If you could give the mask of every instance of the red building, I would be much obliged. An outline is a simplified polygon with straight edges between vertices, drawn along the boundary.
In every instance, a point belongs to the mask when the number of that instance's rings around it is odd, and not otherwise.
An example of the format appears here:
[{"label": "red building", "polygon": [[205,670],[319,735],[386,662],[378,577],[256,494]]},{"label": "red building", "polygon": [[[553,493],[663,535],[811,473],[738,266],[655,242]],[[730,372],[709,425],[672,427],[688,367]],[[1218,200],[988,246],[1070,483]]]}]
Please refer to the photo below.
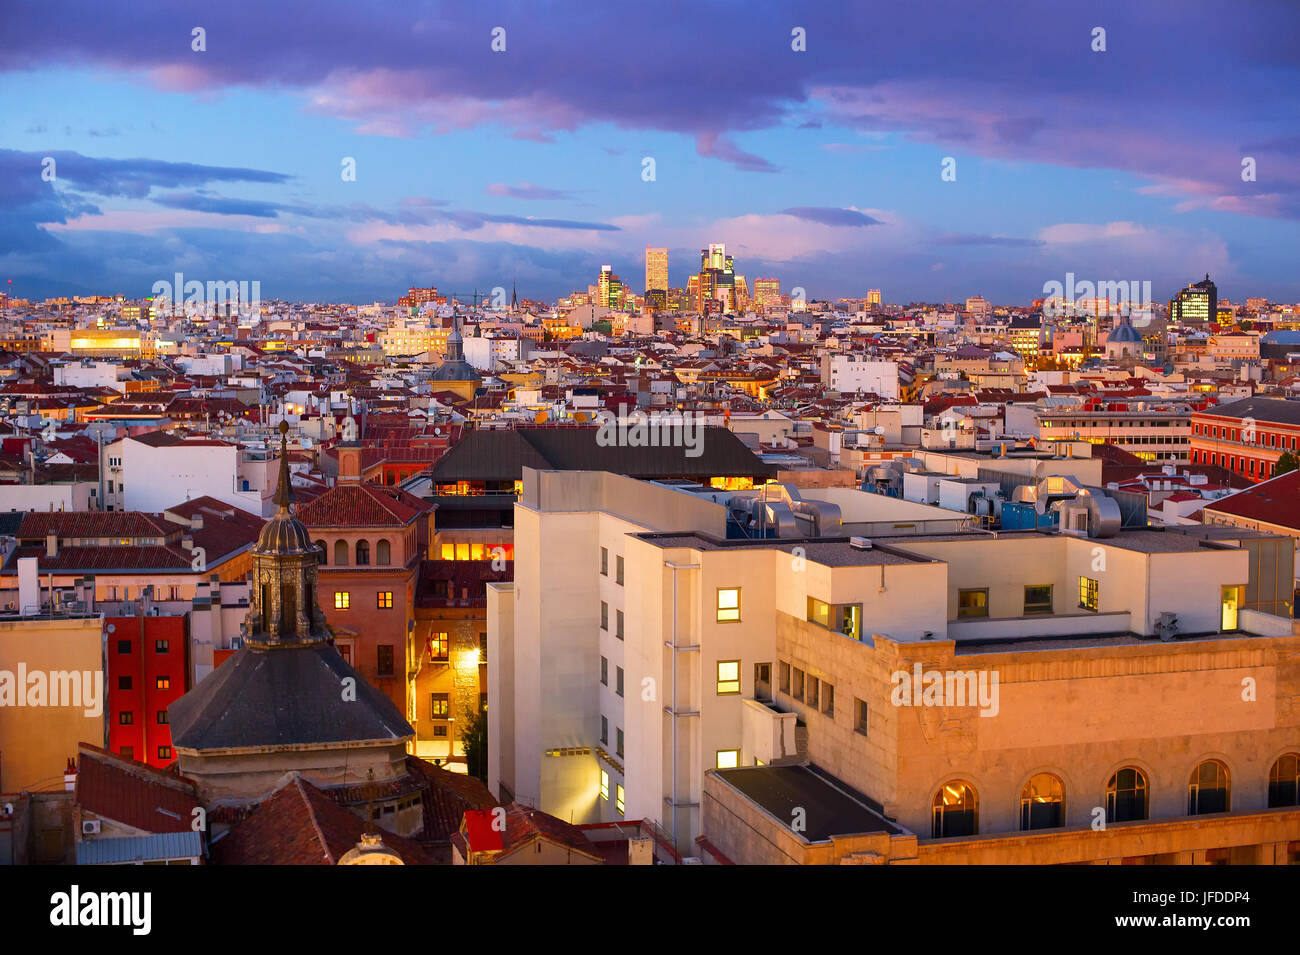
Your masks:
[{"label": "red building", "polygon": [[167,719],[167,707],[186,692],[188,634],[185,616],[145,616],[105,617],[110,752],[162,769],[174,761],[171,732]]},{"label": "red building", "polygon": [[1191,464],[1217,465],[1256,483],[1272,477],[1275,464],[1284,450],[1296,455],[1300,449],[1300,402],[1278,399],[1251,397],[1194,412],[1192,416]]}]

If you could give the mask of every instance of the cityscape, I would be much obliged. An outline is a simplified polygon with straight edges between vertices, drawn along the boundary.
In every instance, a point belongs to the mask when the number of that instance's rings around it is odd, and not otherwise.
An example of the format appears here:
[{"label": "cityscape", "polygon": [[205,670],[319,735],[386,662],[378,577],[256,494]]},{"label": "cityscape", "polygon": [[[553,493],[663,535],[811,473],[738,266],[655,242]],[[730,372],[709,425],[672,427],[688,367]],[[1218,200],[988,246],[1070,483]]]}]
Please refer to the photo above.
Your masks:
[{"label": "cityscape", "polygon": [[[157,9],[136,25],[99,6],[17,4],[2,15],[10,37],[0,252],[0,866],[641,865],[1300,866],[1300,232],[1300,173],[1295,8],[1102,3],[1096,10],[1013,3],[995,15],[948,3],[931,48],[915,11],[870,27],[849,4],[811,11],[715,5],[737,23],[724,48],[682,39],[675,68],[657,58],[683,11],[482,9],[323,6],[309,29],[293,9]],[[989,65],[1049,29],[1051,65]],[[64,877],[49,923],[88,925],[77,887]],[[965,29],[986,16],[998,25],[977,57]],[[1215,925],[1251,924],[1229,905]]]}]

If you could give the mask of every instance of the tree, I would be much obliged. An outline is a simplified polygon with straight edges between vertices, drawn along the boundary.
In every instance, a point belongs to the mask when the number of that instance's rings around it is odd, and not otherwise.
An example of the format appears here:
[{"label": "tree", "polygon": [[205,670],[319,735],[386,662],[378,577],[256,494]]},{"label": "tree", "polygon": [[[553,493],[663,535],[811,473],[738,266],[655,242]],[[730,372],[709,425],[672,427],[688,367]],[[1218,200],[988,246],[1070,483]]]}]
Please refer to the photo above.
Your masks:
[{"label": "tree", "polygon": [[480,704],[476,707],[467,706],[464,711],[461,741],[469,775],[478,779],[486,785],[487,781],[487,761],[488,731],[486,706]]},{"label": "tree", "polygon": [[1295,454],[1290,451],[1283,451],[1274,466],[1273,475],[1275,477],[1293,471],[1300,469],[1300,461]]}]

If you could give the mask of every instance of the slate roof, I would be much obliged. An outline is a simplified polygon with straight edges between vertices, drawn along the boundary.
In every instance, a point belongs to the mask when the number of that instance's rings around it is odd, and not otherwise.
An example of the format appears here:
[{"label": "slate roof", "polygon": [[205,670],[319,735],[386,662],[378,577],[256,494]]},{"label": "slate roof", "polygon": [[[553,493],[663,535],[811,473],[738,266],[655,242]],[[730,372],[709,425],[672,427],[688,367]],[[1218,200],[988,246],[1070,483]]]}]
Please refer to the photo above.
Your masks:
[{"label": "slate roof", "polygon": [[[205,750],[259,746],[280,746],[403,740],[415,733],[394,703],[345,662],[332,643],[264,649],[246,645],[168,708],[174,746],[183,749]],[[356,701],[343,701],[342,680],[355,679]]]},{"label": "slate roof", "polygon": [[462,481],[512,481],[522,479],[522,469],[606,471],[640,479],[655,479],[671,477],[775,476],[776,468],[763,463],[735,434],[725,427],[703,427],[699,446],[702,453],[696,457],[687,456],[687,447],[601,447],[597,441],[597,427],[526,428],[470,431],[431,468],[434,484]]},{"label": "slate roof", "polygon": [[1197,414],[1234,418],[1253,418],[1257,421],[1293,425],[1300,425],[1300,401],[1294,401],[1256,397],[1251,397],[1210,407]]},{"label": "slate roof", "polygon": [[[224,865],[333,865],[357,844],[367,827],[365,820],[337,803],[325,792],[300,776],[296,775],[212,846],[214,863]],[[380,831],[384,845],[398,854],[405,864],[432,864],[433,858],[417,842],[387,831]]]}]

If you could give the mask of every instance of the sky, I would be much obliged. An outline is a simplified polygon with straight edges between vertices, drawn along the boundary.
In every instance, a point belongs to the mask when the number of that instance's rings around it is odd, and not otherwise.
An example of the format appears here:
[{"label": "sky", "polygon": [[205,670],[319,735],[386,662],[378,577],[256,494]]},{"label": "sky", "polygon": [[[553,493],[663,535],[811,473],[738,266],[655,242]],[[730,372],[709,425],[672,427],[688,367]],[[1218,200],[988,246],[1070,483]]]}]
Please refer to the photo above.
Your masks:
[{"label": "sky", "polygon": [[812,298],[858,296],[878,287],[887,302],[962,300],[977,293],[999,304],[1029,304],[1050,281],[1148,281],[1158,302],[1209,272],[1225,298],[1300,302],[1300,3],[1214,0],[927,0],[923,3],[616,2],[431,2],[89,3],[6,0],[0,17],[0,275],[19,298],[94,293],[146,297],[159,280],[260,281],[262,300],[392,302],[413,284],[465,296],[517,283],[520,296],[551,300],[592,283],[604,263],[640,292],[646,245],[669,248],[670,284],[683,287],[707,243],[724,242],[747,279],[772,276]]}]

